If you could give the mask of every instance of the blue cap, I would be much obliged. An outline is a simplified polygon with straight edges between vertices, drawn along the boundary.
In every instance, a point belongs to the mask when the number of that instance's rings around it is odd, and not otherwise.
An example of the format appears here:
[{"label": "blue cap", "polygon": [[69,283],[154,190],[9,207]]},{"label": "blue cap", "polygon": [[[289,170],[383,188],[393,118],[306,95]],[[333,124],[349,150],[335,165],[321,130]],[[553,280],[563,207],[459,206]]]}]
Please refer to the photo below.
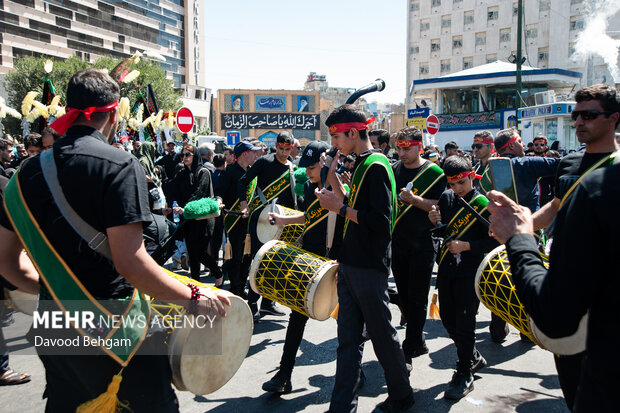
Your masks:
[{"label": "blue cap", "polygon": [[244,152],[249,151],[259,150],[262,148],[254,146],[248,141],[244,140],[237,143],[234,147],[234,154],[237,158],[241,156]]}]

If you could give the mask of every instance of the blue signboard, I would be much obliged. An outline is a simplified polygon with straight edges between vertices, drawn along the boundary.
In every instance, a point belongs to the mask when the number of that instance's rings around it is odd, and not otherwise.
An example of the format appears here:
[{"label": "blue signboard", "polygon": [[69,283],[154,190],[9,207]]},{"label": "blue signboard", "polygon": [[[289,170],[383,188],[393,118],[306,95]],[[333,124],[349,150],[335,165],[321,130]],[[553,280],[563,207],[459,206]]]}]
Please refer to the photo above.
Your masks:
[{"label": "blue signboard", "polygon": [[527,108],[519,109],[519,119],[527,118],[540,117],[558,114],[569,114],[573,111],[574,104],[560,103],[555,103],[551,104],[544,105]]},{"label": "blue signboard", "polygon": [[259,140],[269,147],[274,147],[276,143],[277,136],[279,135],[274,132],[270,131],[265,133],[258,137]]},{"label": "blue signboard", "polygon": [[256,95],[255,98],[255,109],[258,111],[286,111],[286,96],[262,95]]},{"label": "blue signboard", "polygon": [[430,108],[421,108],[417,109],[409,109],[407,112],[407,118],[422,117],[427,118],[430,114]]},{"label": "blue signboard", "polygon": [[240,132],[238,131],[227,131],[226,133],[227,141],[227,145],[229,146],[233,146],[237,143],[240,142]]}]

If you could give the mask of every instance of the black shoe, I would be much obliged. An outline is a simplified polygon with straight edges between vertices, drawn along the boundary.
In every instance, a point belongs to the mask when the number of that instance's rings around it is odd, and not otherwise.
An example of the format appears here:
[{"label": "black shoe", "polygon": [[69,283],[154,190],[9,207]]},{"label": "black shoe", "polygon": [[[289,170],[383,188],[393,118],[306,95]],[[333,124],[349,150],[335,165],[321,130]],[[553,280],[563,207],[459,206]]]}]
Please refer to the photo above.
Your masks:
[{"label": "black shoe", "polygon": [[477,351],[476,350],[476,354],[474,358],[474,362],[471,371],[472,369],[472,374],[474,374],[481,370],[483,368],[487,366],[487,362],[483,356]]},{"label": "black shoe", "polygon": [[412,407],[415,401],[413,391],[406,397],[402,399],[397,400],[393,400],[389,397],[383,402],[377,405],[375,411],[378,412],[394,413],[407,411],[408,409]]},{"label": "black shoe", "polygon": [[407,322],[405,315],[401,313],[401,315],[399,324],[400,326],[404,326],[408,323]]},{"label": "black shoe", "polygon": [[264,391],[275,393],[282,394],[288,393],[292,391],[292,385],[290,380],[290,376],[278,371],[274,377],[270,380],[266,382],[261,386]]},{"label": "black shoe", "polygon": [[365,386],[366,382],[366,377],[363,371],[364,370],[360,368],[360,375],[359,379],[358,390],[363,388]]},{"label": "black shoe", "polygon": [[494,326],[490,326],[490,332],[492,341],[496,343],[500,343],[504,342],[506,338],[509,333],[509,327],[507,323],[504,323],[503,328],[498,328]]},{"label": "black shoe", "polygon": [[255,322],[259,320],[261,316],[259,309],[258,311],[258,307],[257,303],[249,303],[249,306],[253,316],[253,319]]},{"label": "black shoe", "polygon": [[467,373],[455,372],[453,376],[451,381],[449,382],[448,387],[444,394],[445,399],[457,400],[462,398],[472,391],[474,388],[474,381],[472,373]]},{"label": "black shoe", "polygon": [[261,306],[260,311],[262,313],[277,316],[283,316],[286,314],[276,308],[274,303],[269,303],[271,304],[263,305]]},{"label": "black shoe", "polygon": [[423,344],[415,348],[414,349],[411,354],[411,358],[416,358],[422,355],[429,353],[429,350],[425,342]]},{"label": "black shoe", "polygon": [[410,356],[405,355],[405,362],[408,373],[411,373],[412,369],[413,371],[412,362],[412,357]]}]

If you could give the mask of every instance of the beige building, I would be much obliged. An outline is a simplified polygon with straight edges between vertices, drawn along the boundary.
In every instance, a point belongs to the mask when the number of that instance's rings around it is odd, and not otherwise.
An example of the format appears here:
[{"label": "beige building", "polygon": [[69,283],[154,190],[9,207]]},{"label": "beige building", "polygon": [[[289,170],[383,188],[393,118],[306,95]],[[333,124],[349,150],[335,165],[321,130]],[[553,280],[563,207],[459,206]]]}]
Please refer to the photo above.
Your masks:
[{"label": "beige building", "polygon": [[[507,61],[511,54],[516,55],[517,35],[517,0],[407,0],[407,91],[414,80],[435,78],[497,61]],[[580,72],[583,76],[581,82],[583,86],[601,82],[614,83],[602,57],[593,57],[584,63],[573,58],[577,37],[587,23],[586,0],[523,0],[523,20],[522,53],[526,59],[525,65],[537,68],[554,68]],[[620,39],[620,12],[608,19],[607,35]],[[426,96],[415,91],[406,101],[408,109],[415,107],[414,98],[418,103]]]},{"label": "beige building", "polygon": [[320,119],[321,103],[318,91],[293,90],[250,90],[226,89],[217,91],[217,98],[213,99],[214,124],[213,129],[219,136],[227,136],[229,145],[247,138],[256,138],[270,146],[274,146],[277,135],[284,130],[291,132],[304,145],[310,141],[320,139]]}]

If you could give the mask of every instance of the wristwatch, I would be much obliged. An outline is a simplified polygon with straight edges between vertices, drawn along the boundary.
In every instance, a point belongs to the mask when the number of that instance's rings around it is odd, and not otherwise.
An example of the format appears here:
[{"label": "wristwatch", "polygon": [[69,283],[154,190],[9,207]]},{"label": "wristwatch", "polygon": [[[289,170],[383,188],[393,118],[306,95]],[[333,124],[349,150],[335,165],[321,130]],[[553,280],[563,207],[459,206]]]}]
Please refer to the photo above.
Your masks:
[{"label": "wristwatch", "polygon": [[346,211],[348,207],[345,203],[340,209],[339,211],[339,215],[346,218]]}]

